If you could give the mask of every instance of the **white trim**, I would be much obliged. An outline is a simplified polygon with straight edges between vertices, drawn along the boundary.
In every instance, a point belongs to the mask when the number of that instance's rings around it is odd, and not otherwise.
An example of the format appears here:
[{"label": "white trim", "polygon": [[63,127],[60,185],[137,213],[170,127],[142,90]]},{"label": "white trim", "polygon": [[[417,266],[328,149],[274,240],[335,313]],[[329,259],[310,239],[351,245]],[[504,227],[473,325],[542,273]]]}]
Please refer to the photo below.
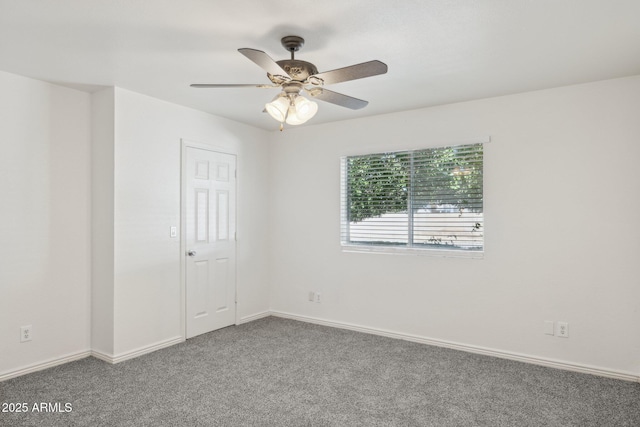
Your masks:
[{"label": "white trim", "polygon": [[202,149],[208,151],[214,151],[220,153],[234,155],[238,154],[236,150],[234,150],[213,144],[210,144],[192,140],[181,138],[181,143],[182,147],[189,147]]},{"label": "white trim", "polygon": [[174,338],[166,340],[147,346],[141,347],[137,349],[117,355],[110,355],[95,350],[91,351],[91,355],[96,358],[109,363],[114,364],[150,353],[168,347],[181,343],[185,341],[182,335]]},{"label": "white trim", "polygon": [[[471,345],[401,333],[342,322],[331,321],[323,319],[278,311],[263,311],[240,319],[239,325],[271,316],[289,319],[336,328],[349,330],[446,348],[532,364],[559,369],[633,382],[640,382],[640,375],[632,373],[579,364],[509,352]],[[114,364],[150,353],[185,341],[183,337],[178,337],[115,356],[109,355],[95,350],[76,353],[0,374],[0,382],[24,375],[82,359],[91,356],[109,363]]]},{"label": "white trim", "polygon": [[186,164],[186,153],[189,142],[181,138],[180,181],[180,255],[180,329],[183,338],[186,339],[186,262],[185,258],[186,250],[186,182],[185,178]]},{"label": "white trim", "polygon": [[360,147],[355,148],[351,148],[340,153],[340,157],[346,157],[364,155],[378,154],[388,152],[395,152],[421,150],[432,148],[437,148],[484,143],[491,143],[491,136],[481,136],[481,137],[457,139],[441,139],[425,141],[423,140],[420,144],[406,147],[393,145],[392,142],[384,146],[388,148],[373,147],[368,150],[364,150]]},{"label": "white trim", "polygon": [[91,356],[91,351],[84,351],[82,352],[76,353],[56,358],[43,362],[30,365],[26,367],[0,374],[0,382],[24,375],[53,367],[82,359]]},{"label": "white trim", "polygon": [[312,317],[277,311],[270,311],[273,316],[326,326],[349,330],[425,344],[495,357],[548,367],[627,381],[640,382],[640,375],[632,373],[574,363],[505,351],[425,337],[358,325],[344,322],[338,322]]},{"label": "white trim", "polygon": [[394,255],[404,255],[427,256],[451,258],[484,259],[484,251],[459,250],[453,249],[448,250],[444,249],[426,249],[411,247],[377,246],[362,244],[361,245],[355,244],[341,243],[341,251],[347,253],[368,253]]},{"label": "white trim", "polygon": [[106,353],[101,352],[97,350],[92,350],[90,353],[91,356],[98,359],[111,364],[114,364],[112,356]]},{"label": "white trim", "polygon": [[268,310],[266,311],[260,312],[258,313],[240,318],[236,324],[237,325],[239,325],[247,323],[267,317],[271,316],[272,313]]}]

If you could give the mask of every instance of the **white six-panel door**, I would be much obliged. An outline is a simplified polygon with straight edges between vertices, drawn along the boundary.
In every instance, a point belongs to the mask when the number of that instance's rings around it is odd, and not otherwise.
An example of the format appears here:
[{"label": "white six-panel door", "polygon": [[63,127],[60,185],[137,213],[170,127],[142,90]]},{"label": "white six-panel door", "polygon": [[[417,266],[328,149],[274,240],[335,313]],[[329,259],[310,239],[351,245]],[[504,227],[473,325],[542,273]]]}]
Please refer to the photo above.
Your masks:
[{"label": "white six-panel door", "polygon": [[236,159],[234,155],[222,153],[187,146],[184,176],[185,182],[185,238],[186,336],[188,338],[234,324],[236,307],[235,300],[235,262],[236,242],[235,238],[236,226],[235,222],[236,190]]}]

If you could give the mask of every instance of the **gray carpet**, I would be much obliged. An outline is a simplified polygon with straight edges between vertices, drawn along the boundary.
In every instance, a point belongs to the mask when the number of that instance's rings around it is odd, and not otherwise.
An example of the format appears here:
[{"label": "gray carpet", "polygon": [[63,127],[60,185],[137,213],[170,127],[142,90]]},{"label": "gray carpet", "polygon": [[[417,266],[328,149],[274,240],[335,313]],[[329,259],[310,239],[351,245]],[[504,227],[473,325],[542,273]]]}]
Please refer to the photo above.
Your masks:
[{"label": "gray carpet", "polygon": [[0,402],[48,402],[72,405],[72,411],[65,413],[34,412],[15,414],[0,413],[0,426],[389,426],[640,426],[640,384],[563,371],[365,334],[271,317],[199,336],[184,343],[115,365],[89,358],[0,383]]}]

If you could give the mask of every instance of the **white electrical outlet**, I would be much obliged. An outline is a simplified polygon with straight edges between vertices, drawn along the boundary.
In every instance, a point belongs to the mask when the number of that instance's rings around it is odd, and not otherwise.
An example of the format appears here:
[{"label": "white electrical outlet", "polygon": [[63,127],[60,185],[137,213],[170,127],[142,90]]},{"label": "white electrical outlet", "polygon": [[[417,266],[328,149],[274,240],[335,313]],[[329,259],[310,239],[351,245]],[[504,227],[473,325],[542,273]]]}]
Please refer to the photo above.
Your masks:
[{"label": "white electrical outlet", "polygon": [[321,294],[317,292],[315,295],[315,301],[316,303],[320,303],[321,301]]},{"label": "white electrical outlet", "polygon": [[559,337],[568,338],[569,336],[569,323],[567,322],[557,322],[556,335]]},{"label": "white electrical outlet", "polygon": [[26,326],[22,326],[21,329],[20,338],[20,342],[24,342],[31,341],[32,339],[32,328],[31,324]]}]

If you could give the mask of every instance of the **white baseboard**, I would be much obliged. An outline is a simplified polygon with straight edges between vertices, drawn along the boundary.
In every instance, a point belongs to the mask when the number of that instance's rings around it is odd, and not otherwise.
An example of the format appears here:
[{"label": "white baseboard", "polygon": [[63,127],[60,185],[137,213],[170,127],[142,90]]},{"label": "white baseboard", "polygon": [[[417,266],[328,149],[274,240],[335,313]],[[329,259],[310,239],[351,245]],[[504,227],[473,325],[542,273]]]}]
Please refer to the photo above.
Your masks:
[{"label": "white baseboard", "polygon": [[49,368],[71,362],[91,356],[91,351],[84,351],[77,353],[71,354],[57,358],[52,359],[12,371],[0,374],[0,382],[24,375],[32,373]]},{"label": "white baseboard", "polygon": [[267,310],[262,312],[247,316],[241,317],[237,323],[236,324],[236,325],[240,325],[246,323],[268,317],[272,314],[271,311]]},{"label": "white baseboard", "polygon": [[111,364],[115,364],[127,360],[141,356],[185,341],[183,337],[181,336],[166,340],[147,346],[141,347],[137,349],[116,355],[111,355],[94,350],[91,351],[91,355],[96,358]]},{"label": "white baseboard", "polygon": [[[278,311],[264,311],[253,315],[242,317],[237,324],[239,325],[270,316],[285,318],[310,323],[382,336],[473,353],[560,369],[627,381],[640,382],[640,375],[631,373],[543,358],[459,343],[407,334],[343,322],[339,322]],[[92,356],[109,363],[114,364],[186,341],[180,336],[114,356],[94,350],[71,354],[0,374],[0,382],[13,378]]]},{"label": "white baseboard", "polygon": [[414,342],[495,357],[564,370],[589,374],[616,379],[635,382],[640,382],[640,375],[628,372],[617,371],[603,368],[571,363],[557,360],[509,352],[437,339],[374,328],[343,322],[339,322],[278,311],[271,311],[271,315],[278,317],[360,332],[377,335]]}]

